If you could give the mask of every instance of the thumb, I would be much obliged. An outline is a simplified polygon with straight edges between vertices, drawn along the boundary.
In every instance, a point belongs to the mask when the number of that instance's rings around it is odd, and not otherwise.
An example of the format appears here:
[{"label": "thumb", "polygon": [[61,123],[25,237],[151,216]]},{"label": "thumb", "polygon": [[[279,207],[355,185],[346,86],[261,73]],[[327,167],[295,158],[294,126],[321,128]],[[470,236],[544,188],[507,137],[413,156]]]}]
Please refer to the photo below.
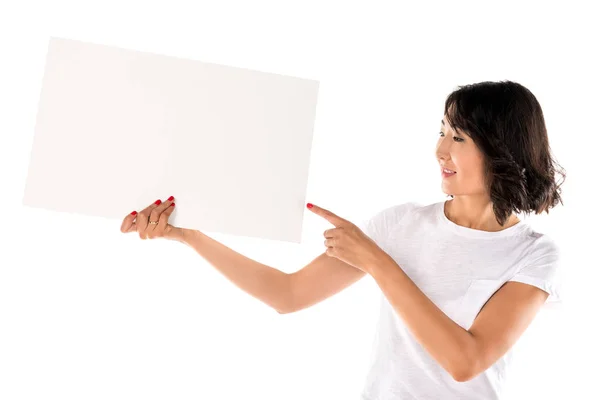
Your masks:
[{"label": "thumb", "polygon": [[136,211],[134,211],[126,217],[125,217],[123,221],[120,229],[122,233],[128,233],[137,231],[137,227],[135,221],[138,215]]},{"label": "thumb", "polygon": [[[176,227],[172,225],[168,222],[165,228],[163,236],[164,237],[168,239],[179,239],[181,235],[181,228]],[[162,212],[167,216],[167,221],[169,217],[173,212],[175,208],[175,203],[173,203]]]}]

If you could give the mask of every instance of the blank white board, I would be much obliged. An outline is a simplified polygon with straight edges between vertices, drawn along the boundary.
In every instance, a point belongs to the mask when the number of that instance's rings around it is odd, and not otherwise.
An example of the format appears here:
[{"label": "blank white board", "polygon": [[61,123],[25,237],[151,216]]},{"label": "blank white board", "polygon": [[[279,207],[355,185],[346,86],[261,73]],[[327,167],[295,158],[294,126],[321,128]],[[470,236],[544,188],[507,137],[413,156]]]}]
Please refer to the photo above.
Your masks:
[{"label": "blank white board", "polygon": [[122,220],[131,210],[139,211],[158,199],[164,200],[171,195],[175,196],[176,207],[170,218],[170,224],[191,229],[300,243],[319,81],[311,80],[65,39],[51,37],[49,43],[23,204],[31,207]]}]

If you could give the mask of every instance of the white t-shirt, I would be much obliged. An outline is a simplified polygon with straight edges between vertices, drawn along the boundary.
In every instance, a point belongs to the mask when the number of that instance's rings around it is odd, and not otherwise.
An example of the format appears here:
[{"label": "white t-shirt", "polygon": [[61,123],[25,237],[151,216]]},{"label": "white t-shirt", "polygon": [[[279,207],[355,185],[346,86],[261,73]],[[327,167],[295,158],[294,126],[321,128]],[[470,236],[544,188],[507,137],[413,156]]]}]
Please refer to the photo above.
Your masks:
[{"label": "white t-shirt", "polygon": [[[487,300],[507,281],[517,281],[536,286],[551,294],[546,302],[560,301],[559,280],[556,273],[560,254],[555,243],[546,235],[535,232],[524,220],[508,228],[494,233],[460,226],[449,220],[444,213],[444,201],[427,205],[411,202],[395,205],[385,209],[357,225],[394,259],[415,284],[448,316],[463,328],[468,329]],[[372,352],[370,368],[361,397],[362,400],[454,400],[478,400],[499,399],[510,360],[512,349],[485,371],[469,381],[457,382],[417,341],[382,293],[380,313]]]}]

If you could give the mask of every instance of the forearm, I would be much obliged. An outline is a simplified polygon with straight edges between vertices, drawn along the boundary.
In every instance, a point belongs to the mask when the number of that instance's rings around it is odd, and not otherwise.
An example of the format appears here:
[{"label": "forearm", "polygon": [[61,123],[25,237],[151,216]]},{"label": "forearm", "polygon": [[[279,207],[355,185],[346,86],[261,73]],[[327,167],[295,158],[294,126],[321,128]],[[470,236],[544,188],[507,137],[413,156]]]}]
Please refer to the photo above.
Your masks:
[{"label": "forearm", "polygon": [[430,300],[391,257],[386,257],[370,268],[370,273],[398,315],[404,322],[415,338],[439,364],[457,380],[463,379],[468,372],[474,350],[475,342],[470,332],[464,329],[450,318],[434,303]]},{"label": "forearm", "polygon": [[237,287],[281,313],[287,310],[290,294],[288,289],[289,275],[279,270],[260,263],[242,255],[197,230],[184,229],[181,241],[191,247],[202,257]]}]

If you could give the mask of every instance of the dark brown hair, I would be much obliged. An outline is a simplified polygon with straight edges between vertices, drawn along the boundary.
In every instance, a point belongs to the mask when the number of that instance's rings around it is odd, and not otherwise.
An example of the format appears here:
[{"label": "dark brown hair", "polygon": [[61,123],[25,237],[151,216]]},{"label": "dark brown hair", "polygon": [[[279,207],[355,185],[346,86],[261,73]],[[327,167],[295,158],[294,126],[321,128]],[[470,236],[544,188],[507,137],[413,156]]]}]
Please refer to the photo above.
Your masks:
[{"label": "dark brown hair", "polygon": [[[444,114],[453,129],[462,131],[470,137],[482,152],[484,156],[485,181],[489,191],[497,221],[503,225],[513,211],[539,214],[561,203],[560,188],[566,177],[565,171],[553,160],[542,110],[535,96],[525,87],[517,83],[509,81],[485,82],[461,86],[447,97],[444,108]],[[562,178],[559,183],[554,180],[557,172]]]}]

